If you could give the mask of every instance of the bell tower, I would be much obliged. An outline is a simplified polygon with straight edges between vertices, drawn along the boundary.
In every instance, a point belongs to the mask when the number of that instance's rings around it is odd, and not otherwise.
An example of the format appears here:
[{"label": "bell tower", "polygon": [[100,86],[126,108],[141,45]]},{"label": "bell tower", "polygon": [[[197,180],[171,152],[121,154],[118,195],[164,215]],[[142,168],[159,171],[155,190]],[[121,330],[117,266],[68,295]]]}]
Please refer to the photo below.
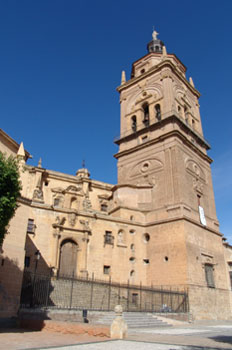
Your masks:
[{"label": "bell tower", "polygon": [[[115,141],[119,148],[118,152],[115,156],[118,161],[118,187],[130,188],[130,200],[125,197],[121,207],[133,209],[143,215],[141,223],[143,230],[149,234],[150,240],[147,246],[147,256],[150,262],[146,272],[148,284],[159,285],[185,286],[189,289],[190,310],[193,314],[199,312],[204,319],[204,313],[211,310],[213,315],[227,313],[226,307],[222,310],[216,306],[215,297],[228,298],[228,291],[222,241],[222,235],[219,231],[219,224],[217,220],[212,182],[210,165],[212,161],[206,152],[210,147],[203,135],[198,99],[201,95],[194,86],[192,78],[186,80],[186,68],[175,54],[168,53],[162,41],[157,38],[158,33],[154,31],[151,40],[147,46],[148,53],[133,63],[130,78],[127,82],[123,71],[121,84],[117,89],[120,94],[121,113],[120,122],[120,137]],[[134,199],[139,191],[141,195],[137,201]],[[201,308],[197,307],[199,298],[201,298]],[[214,288],[213,292],[208,288]],[[207,305],[205,311],[203,305]]]},{"label": "bell tower", "polygon": [[207,151],[210,147],[203,135],[198,100],[201,94],[195,89],[192,78],[186,79],[186,68],[176,55],[167,53],[164,43],[157,38],[158,33],[154,31],[152,35],[152,39],[147,46],[148,53],[133,63],[130,81],[126,81],[125,72],[122,73],[122,81],[117,90],[120,94],[121,112],[121,119],[120,136],[116,141],[119,147],[119,151],[115,156],[118,160],[118,184],[124,184],[143,185],[147,184],[152,186],[152,199],[149,210],[156,213],[157,218],[171,215],[167,208],[178,206],[178,212],[191,217],[199,221],[199,215],[202,222],[207,221],[212,228],[218,230],[210,168],[211,160],[207,155]]}]

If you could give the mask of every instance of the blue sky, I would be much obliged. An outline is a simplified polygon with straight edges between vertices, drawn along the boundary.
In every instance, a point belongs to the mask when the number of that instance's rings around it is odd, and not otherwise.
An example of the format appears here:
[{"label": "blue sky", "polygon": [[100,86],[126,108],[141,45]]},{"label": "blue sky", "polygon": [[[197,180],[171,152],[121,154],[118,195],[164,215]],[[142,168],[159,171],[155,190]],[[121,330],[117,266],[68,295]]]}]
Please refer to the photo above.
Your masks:
[{"label": "blue sky", "polygon": [[23,141],[26,149],[34,156],[30,164],[37,164],[41,156],[43,167],[73,174],[80,168],[84,158],[92,178],[112,183],[117,183],[116,161],[112,156],[118,149],[113,143],[114,137],[119,135],[119,96],[115,89],[120,83],[121,71],[125,70],[129,79],[132,62],[146,54],[146,43],[150,41],[153,27],[160,33],[159,38],[163,40],[169,53],[175,53],[182,62],[188,67],[187,76],[192,76],[196,87],[201,93],[200,103],[204,135],[212,147],[208,154],[215,160],[212,166],[217,212],[221,225],[221,232],[232,239],[232,231],[230,222],[232,189],[232,162],[231,158],[232,140],[231,136],[232,126],[231,110],[232,54],[231,40],[232,28],[232,0],[213,1],[185,0],[148,1],[128,0],[90,0],[33,0],[0,1],[0,109],[1,127],[18,142]]}]

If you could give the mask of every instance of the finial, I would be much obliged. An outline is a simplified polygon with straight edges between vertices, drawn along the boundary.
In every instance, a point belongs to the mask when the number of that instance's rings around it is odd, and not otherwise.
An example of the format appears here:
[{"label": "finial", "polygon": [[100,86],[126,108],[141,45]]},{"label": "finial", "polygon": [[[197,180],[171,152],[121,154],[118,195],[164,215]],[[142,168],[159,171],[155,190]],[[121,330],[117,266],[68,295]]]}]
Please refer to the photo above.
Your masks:
[{"label": "finial", "polygon": [[162,47],[163,52],[163,56],[167,56],[167,51],[165,46]]},{"label": "finial", "polygon": [[22,141],[18,150],[17,155],[19,157],[25,158],[25,154],[23,142]]},{"label": "finial", "polygon": [[189,77],[190,86],[191,84],[194,88],[195,87],[194,84],[192,77]]},{"label": "finial", "polygon": [[126,77],[125,72],[123,69],[121,76],[121,85],[123,85],[126,81]]},{"label": "finial", "polygon": [[157,36],[159,33],[158,32],[154,30],[154,26],[153,28],[153,31],[152,36],[153,40],[157,40]]},{"label": "finial", "polygon": [[40,158],[38,162],[38,165],[37,166],[41,168],[42,166],[42,159]]},{"label": "finial", "polygon": [[82,168],[85,168],[85,160],[83,158],[82,164]]}]

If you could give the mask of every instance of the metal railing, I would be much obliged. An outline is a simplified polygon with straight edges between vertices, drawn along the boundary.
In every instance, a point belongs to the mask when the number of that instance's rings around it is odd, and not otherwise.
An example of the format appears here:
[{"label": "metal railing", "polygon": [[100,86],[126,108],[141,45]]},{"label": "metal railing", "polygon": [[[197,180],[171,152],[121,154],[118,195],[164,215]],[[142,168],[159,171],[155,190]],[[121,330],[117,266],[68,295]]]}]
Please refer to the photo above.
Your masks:
[{"label": "metal railing", "polygon": [[184,288],[166,287],[161,286],[151,287],[140,285],[132,285],[129,281],[125,284],[112,282],[110,278],[106,281],[95,279],[93,274],[91,278],[85,278],[73,276],[63,276],[55,277],[27,272],[24,273],[21,297],[21,307],[26,308],[35,308],[33,307],[45,308],[82,309],[109,311],[113,310],[117,304],[121,304],[125,312],[126,311],[171,312],[188,312],[188,292]]}]

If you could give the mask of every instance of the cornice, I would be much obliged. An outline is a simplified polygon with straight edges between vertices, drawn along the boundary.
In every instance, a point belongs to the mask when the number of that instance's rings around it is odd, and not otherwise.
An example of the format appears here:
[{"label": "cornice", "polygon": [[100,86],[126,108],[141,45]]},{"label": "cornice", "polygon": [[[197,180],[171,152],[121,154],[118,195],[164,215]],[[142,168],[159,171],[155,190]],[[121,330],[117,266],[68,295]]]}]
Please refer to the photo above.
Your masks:
[{"label": "cornice", "polygon": [[[166,133],[151,140],[149,140],[139,145],[137,145],[131,148],[117,153],[113,156],[117,159],[125,155],[127,155],[141,149],[147,148],[149,146],[157,143],[162,142],[166,139],[175,136],[182,140],[188,147],[194,150],[194,152],[198,154],[202,159],[207,160],[211,164],[213,160],[206,154],[204,153],[189,140],[187,138],[181,131],[177,130],[173,130]],[[160,127],[166,123],[168,123],[174,119],[180,123],[180,119],[173,115],[166,118],[157,123],[151,125],[145,130],[152,130]],[[199,143],[203,145],[206,149],[210,148],[209,144],[202,138],[191,130],[183,123],[181,123],[182,128],[186,128],[187,132],[194,134],[192,135],[197,138]],[[144,128],[136,133],[130,134],[126,136],[115,142],[115,143],[119,145],[124,141],[132,139],[139,136],[139,135],[144,133]]]},{"label": "cornice", "polygon": [[159,71],[163,68],[165,67],[169,67],[172,71],[172,72],[176,74],[181,81],[186,85],[191,92],[199,98],[200,96],[200,92],[188,82],[188,80],[182,75],[171,61],[166,59],[153,67],[146,72],[139,76],[131,79],[126,82],[122,85],[121,85],[115,89],[120,93],[127,88],[136,84],[153,74]]}]

